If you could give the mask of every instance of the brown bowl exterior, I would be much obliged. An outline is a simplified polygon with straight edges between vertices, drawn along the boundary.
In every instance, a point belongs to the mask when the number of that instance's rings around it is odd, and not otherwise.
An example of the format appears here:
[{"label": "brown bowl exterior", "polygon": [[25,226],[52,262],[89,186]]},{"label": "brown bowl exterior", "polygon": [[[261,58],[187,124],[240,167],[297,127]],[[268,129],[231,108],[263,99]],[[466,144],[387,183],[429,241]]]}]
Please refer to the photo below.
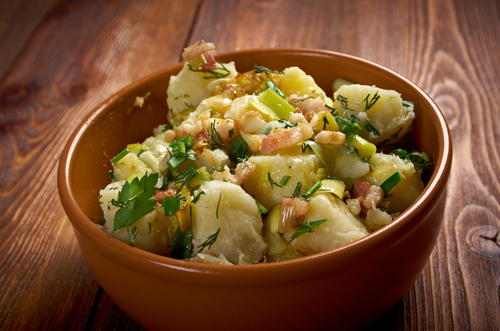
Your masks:
[{"label": "brown bowl exterior", "polygon": [[[281,329],[285,330],[358,329],[373,322],[400,300],[421,272],[431,253],[439,232],[445,205],[447,180],[450,172],[452,155],[451,140],[446,121],[437,106],[420,88],[401,76],[383,67],[364,60],[334,52],[302,49],[269,49],[231,52],[216,57],[219,62],[235,61],[238,72],[250,70],[257,64],[276,70],[296,65],[312,76],[328,95],[332,95],[331,84],[338,76],[357,83],[372,85],[401,92],[404,100],[415,102],[416,118],[412,135],[418,149],[425,151],[436,161],[430,181],[420,198],[393,223],[354,243],[338,249],[290,261],[258,265],[228,266],[205,265],[176,260],[139,250],[110,237],[89,220],[99,220],[102,215],[97,198],[100,190],[109,183],[110,159],[122,150],[127,143],[139,142],[151,135],[153,127],[166,122],[165,92],[171,75],[177,74],[183,64],[175,65],[143,79],[120,91],[93,110],[71,137],[63,152],[58,172],[58,183],[61,200],[74,229],[76,237],[91,270],[103,288],[122,310],[149,330],[234,330]],[[135,97],[144,95],[151,92],[145,107],[126,114]]]}]

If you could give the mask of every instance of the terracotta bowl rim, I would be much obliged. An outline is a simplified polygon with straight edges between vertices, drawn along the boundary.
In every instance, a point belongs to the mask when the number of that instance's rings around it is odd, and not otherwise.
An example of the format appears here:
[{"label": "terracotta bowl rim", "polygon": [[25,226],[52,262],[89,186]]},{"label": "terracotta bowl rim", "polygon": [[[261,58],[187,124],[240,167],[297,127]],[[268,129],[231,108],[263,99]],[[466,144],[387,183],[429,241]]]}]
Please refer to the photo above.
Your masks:
[{"label": "terracotta bowl rim", "polygon": [[433,174],[422,194],[399,218],[390,224],[355,242],[336,249],[287,261],[253,265],[211,265],[177,260],[138,249],[113,238],[93,224],[79,207],[73,194],[69,179],[71,170],[71,157],[84,131],[93,124],[96,118],[115,102],[131,91],[153,79],[171,71],[177,72],[181,69],[183,62],[172,65],[142,78],[116,92],[93,109],[76,128],[69,139],[62,153],[58,169],[58,189],[63,206],[76,232],[80,234],[98,251],[136,270],[141,270],[159,277],[171,277],[165,272],[166,268],[171,273],[214,275],[227,275],[233,281],[237,275],[263,275],[273,272],[298,272],[301,277],[308,277],[320,272],[322,265],[330,268],[340,268],[352,258],[363,258],[367,251],[376,247],[382,250],[386,240],[402,240],[411,230],[411,226],[418,224],[419,214],[432,206],[446,188],[446,183],[451,169],[452,153],[452,143],[449,128],[444,116],[433,100],[419,87],[408,79],[386,67],[358,57],[333,51],[304,48],[257,48],[218,53],[217,57],[228,61],[235,56],[263,55],[267,54],[280,55],[319,56],[340,59],[358,63],[362,67],[369,67],[389,76],[412,89],[419,95],[420,101],[428,104],[439,141],[439,154]]}]

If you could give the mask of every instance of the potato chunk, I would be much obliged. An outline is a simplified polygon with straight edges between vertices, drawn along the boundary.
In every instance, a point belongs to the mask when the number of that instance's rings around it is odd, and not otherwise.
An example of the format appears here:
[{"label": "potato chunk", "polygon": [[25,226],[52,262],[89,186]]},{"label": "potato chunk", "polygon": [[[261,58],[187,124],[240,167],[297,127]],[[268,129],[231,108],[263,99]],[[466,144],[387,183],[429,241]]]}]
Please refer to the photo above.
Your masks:
[{"label": "potato chunk", "polygon": [[[171,76],[167,92],[167,103],[169,107],[168,119],[170,123],[176,125],[189,116],[189,112],[184,115],[184,110],[197,107],[202,101],[210,96],[213,90],[209,88],[209,84],[214,85],[214,79],[205,79],[204,77],[210,76],[210,73],[191,70],[186,62],[179,74],[175,76]],[[231,73],[226,77],[236,77],[237,73],[233,62],[223,65]],[[227,74],[224,70],[217,69],[216,71],[222,74]]]},{"label": "potato chunk", "polygon": [[[302,183],[302,194],[316,183],[316,170],[322,166],[321,160],[315,155],[306,155],[296,155],[292,156],[288,155],[258,156],[249,157],[249,162],[256,166],[255,170],[247,181],[243,185],[246,191],[251,195],[265,207],[269,209],[281,201],[284,196],[292,196],[298,182]],[[269,177],[275,182],[279,183],[284,175],[291,176],[285,186],[281,187],[274,185],[271,188],[271,183]]]},{"label": "potato chunk", "polygon": [[[347,100],[347,106],[360,120],[360,124],[363,128],[367,118],[380,135],[378,137],[364,129],[358,134],[372,143],[379,143],[390,138],[394,135],[401,137],[407,132],[415,115],[413,111],[413,107],[407,107],[403,106],[401,96],[398,92],[391,90],[386,90],[373,86],[353,84],[354,85],[343,85],[334,94],[334,102],[333,106],[339,109],[339,115],[342,115],[344,111],[338,98],[340,95]],[[370,102],[377,92],[380,97],[365,113],[366,103],[365,99],[368,95],[368,102]]]},{"label": "potato chunk", "polygon": [[283,91],[282,92],[289,96],[294,94],[300,97],[307,96],[311,96],[314,98],[319,97],[327,104],[331,106],[333,102],[330,98],[326,96],[325,92],[319,87],[311,76],[306,74],[303,70],[297,67],[289,67],[284,70],[284,75],[278,75],[280,82],[279,88]]},{"label": "potato chunk", "polygon": [[192,205],[192,239],[194,252],[198,253],[203,243],[220,229],[217,238],[211,247],[205,247],[201,252],[217,257],[224,256],[229,262],[236,264],[257,263],[262,257],[263,252],[267,247],[262,234],[263,221],[254,199],[239,186],[228,182],[214,180],[204,183],[194,195],[204,192],[196,203]]},{"label": "potato chunk", "polygon": [[131,245],[131,237],[133,237],[133,231],[136,231],[137,235],[134,240],[134,246],[141,249],[158,254],[165,255],[168,253],[170,244],[172,244],[178,224],[176,217],[165,217],[162,208],[157,208],[152,212],[141,218],[131,226],[118,229],[113,232],[114,222],[114,217],[119,208],[111,204],[111,199],[118,199],[118,193],[124,185],[125,181],[120,181],[109,184],[105,189],[100,191],[99,201],[104,214],[105,223],[103,228],[108,234],[121,241]]},{"label": "potato chunk", "polygon": [[396,172],[400,173],[402,179],[393,189],[390,196],[383,200],[389,202],[388,208],[394,212],[402,212],[408,208],[419,196],[422,192],[425,186],[421,178],[421,170],[417,171],[414,166],[410,161],[404,160],[395,155],[377,153],[371,158],[373,170],[361,178],[373,185],[380,185],[388,178]]},{"label": "potato chunk", "polygon": [[[318,195],[310,199],[309,206],[309,211],[305,217],[311,222],[324,219],[328,219],[328,221],[316,227],[312,233],[306,233],[294,240],[292,244],[307,255],[334,249],[348,244],[368,235],[368,231],[361,221],[351,214],[344,202],[330,195]],[[293,233],[292,231],[288,235],[289,238]]]}]

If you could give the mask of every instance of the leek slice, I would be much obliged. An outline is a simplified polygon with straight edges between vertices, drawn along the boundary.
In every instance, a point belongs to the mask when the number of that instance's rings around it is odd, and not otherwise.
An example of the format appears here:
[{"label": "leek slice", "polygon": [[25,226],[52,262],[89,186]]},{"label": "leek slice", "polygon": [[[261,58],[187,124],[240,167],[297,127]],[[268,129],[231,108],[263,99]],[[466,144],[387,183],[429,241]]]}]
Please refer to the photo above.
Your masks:
[{"label": "leek slice", "polygon": [[295,108],[292,106],[275,91],[270,87],[259,94],[254,98],[249,98],[249,102],[250,106],[261,113],[264,117],[270,121],[281,119],[281,118],[288,119],[290,115],[295,111]]},{"label": "leek slice", "polygon": [[321,181],[322,185],[316,193],[316,194],[329,193],[333,194],[337,196],[341,199],[342,199],[344,194],[345,188],[345,186],[341,180],[328,178]]}]

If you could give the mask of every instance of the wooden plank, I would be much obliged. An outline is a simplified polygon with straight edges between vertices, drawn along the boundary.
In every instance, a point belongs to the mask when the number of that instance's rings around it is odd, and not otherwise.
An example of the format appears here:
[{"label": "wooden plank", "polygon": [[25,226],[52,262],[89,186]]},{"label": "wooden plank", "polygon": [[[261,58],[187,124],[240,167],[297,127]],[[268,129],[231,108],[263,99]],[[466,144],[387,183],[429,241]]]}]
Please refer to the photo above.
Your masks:
[{"label": "wooden plank", "polygon": [[70,134],[88,111],[117,90],[146,75],[178,61],[180,52],[188,35],[197,7],[197,1],[157,1],[143,2],[130,1],[112,2],[91,1],[87,2],[59,1],[53,8],[25,47],[0,86],[0,174],[0,211],[0,271],[0,325],[6,329],[83,329],[91,312],[99,287],[83,259],[68,221],[61,207],[56,186],[56,170],[62,149]]},{"label": "wooden plank", "polygon": [[17,57],[19,53],[37,27],[50,9],[54,0],[20,0],[18,1],[0,1],[0,36],[3,36],[0,39],[0,82],[12,64]]}]

